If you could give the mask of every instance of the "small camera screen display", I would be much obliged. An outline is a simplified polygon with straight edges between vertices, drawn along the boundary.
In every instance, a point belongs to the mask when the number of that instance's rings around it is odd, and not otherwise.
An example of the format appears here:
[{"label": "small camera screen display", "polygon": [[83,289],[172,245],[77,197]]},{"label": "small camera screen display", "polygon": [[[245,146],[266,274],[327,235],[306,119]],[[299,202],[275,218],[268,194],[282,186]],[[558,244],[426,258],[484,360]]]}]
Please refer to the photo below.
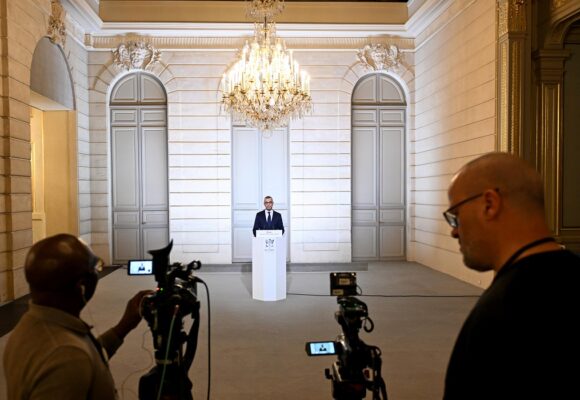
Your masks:
[{"label": "small camera screen display", "polygon": [[153,260],[133,260],[128,262],[128,275],[148,275],[153,274]]},{"label": "small camera screen display", "polygon": [[334,342],[312,342],[314,343],[309,343],[310,349],[309,355],[331,355],[336,354],[335,349]]}]

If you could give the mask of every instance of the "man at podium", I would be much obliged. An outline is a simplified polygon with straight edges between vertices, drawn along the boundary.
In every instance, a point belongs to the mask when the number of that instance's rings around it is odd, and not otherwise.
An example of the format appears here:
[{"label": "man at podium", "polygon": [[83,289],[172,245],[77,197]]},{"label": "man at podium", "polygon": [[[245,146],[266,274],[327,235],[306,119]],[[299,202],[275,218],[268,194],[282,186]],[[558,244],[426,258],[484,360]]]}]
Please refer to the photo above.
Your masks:
[{"label": "man at podium", "polygon": [[265,210],[261,211],[256,214],[255,220],[253,228],[253,232],[254,238],[256,235],[256,230],[282,230],[282,234],[284,234],[284,227],[282,218],[281,214],[273,210],[274,202],[272,196],[266,196],[264,199]]}]

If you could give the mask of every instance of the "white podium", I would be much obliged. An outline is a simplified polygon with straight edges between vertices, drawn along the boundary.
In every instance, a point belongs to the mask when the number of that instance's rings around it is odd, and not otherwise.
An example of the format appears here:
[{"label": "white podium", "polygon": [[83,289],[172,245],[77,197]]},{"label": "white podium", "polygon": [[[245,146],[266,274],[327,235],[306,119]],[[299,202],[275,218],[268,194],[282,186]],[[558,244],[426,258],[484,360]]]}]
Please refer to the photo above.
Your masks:
[{"label": "white podium", "polygon": [[252,243],[252,295],[254,299],[265,301],[274,301],[286,299],[286,243],[281,230],[257,230]]}]

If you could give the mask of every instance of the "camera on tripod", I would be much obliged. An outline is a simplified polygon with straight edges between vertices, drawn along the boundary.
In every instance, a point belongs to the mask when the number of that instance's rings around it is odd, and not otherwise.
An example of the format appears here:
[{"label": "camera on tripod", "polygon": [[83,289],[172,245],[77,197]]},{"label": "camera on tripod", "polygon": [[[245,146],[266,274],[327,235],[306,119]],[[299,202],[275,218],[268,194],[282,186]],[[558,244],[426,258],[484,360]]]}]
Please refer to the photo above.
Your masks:
[{"label": "camera on tripod", "polygon": [[338,360],[332,364],[331,369],[325,369],[325,376],[332,381],[332,396],[334,400],[356,400],[365,398],[367,390],[371,392],[374,400],[387,400],[386,386],[381,374],[381,352],[378,347],[365,344],[359,337],[358,333],[361,327],[369,334],[374,328],[374,324],[368,314],[368,309],[366,304],[353,296],[356,292],[356,273],[352,272],[330,274],[330,294],[336,296],[339,309],[335,314],[335,318],[343,330],[334,341],[312,342],[306,342],[306,351],[309,356],[330,355],[336,355]]},{"label": "camera on tripod", "polygon": [[[128,274],[133,275],[153,274],[157,282],[156,292],[144,298],[141,305],[141,313],[148,324],[153,337],[156,364],[148,373],[141,377],[139,384],[139,400],[172,399],[187,400],[192,399],[192,384],[188,377],[188,372],[196,353],[200,321],[200,305],[197,294],[197,282],[202,282],[193,272],[201,267],[201,262],[195,261],[185,265],[179,263],[169,264],[169,256],[174,241],[171,241],[168,246],[162,249],[149,251],[153,260],[133,260],[128,263]],[[188,335],[183,328],[183,318],[191,314],[193,322]]]}]

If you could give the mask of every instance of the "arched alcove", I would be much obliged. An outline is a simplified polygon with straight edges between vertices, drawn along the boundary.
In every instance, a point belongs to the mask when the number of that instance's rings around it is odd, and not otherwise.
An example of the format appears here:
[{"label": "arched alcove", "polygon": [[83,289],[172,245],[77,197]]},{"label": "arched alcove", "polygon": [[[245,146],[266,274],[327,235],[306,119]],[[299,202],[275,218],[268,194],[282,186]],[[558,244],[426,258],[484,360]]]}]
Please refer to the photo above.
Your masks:
[{"label": "arched alcove", "polygon": [[[31,66],[30,87],[33,93],[32,98],[39,102],[44,101],[38,95],[51,100],[59,105],[63,109],[71,110],[75,109],[75,99],[72,79],[69,66],[61,47],[52,43],[48,38],[44,37],[38,43],[34,52]],[[52,107],[58,107],[55,103]]]},{"label": "arched alcove", "polygon": [[33,242],[54,234],[63,232],[79,235],[77,151],[77,129],[74,88],[69,66],[61,47],[52,43],[45,37],[39,41],[34,51],[31,66],[30,86],[31,92],[30,100],[31,112],[30,126],[31,130],[31,166],[33,213]]},{"label": "arched alcove", "polygon": [[405,216],[406,212],[405,163],[406,103],[404,92],[398,83],[388,75],[380,73],[374,73],[361,77],[355,86],[352,95],[352,200],[352,260],[384,260],[405,258]]}]

